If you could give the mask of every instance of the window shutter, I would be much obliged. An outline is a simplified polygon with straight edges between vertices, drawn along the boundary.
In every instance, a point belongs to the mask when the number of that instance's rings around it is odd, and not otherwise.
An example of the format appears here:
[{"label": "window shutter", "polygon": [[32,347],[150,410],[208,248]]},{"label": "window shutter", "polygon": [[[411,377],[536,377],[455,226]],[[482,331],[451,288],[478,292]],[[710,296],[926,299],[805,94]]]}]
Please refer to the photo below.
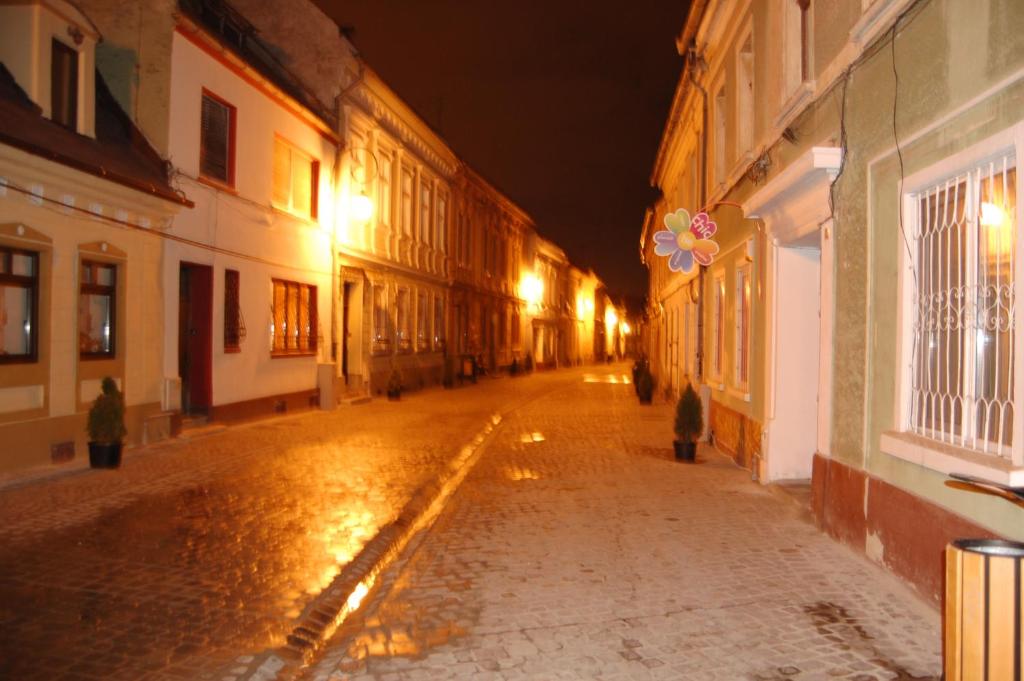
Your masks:
[{"label": "window shutter", "polygon": [[291,150],[287,144],[275,137],[274,141],[273,174],[273,182],[272,199],[275,204],[283,208],[289,208],[289,200],[291,169]]},{"label": "window shutter", "polygon": [[230,155],[231,113],[229,107],[204,94],[202,101],[200,171],[203,176],[230,184]]}]

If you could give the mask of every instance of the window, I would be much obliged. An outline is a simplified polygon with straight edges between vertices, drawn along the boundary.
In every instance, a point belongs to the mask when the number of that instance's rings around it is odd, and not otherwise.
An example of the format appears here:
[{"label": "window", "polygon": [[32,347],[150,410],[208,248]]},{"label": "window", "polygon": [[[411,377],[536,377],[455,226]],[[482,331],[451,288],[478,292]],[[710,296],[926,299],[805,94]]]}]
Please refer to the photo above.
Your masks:
[{"label": "window", "polygon": [[443,253],[447,253],[447,232],[448,206],[447,197],[443,194],[439,193],[437,199],[437,216],[435,226],[436,231],[435,244],[436,248]]},{"label": "window", "polygon": [[77,130],[78,78],[78,51],[53,38],[51,50],[51,119],[55,122],[72,130]]},{"label": "window", "polygon": [[432,204],[431,200],[432,194],[431,188],[428,182],[421,182],[420,211],[419,237],[422,242],[427,244],[431,243],[431,216]]},{"label": "window", "polygon": [[234,107],[210,93],[204,90],[202,98],[200,141],[200,176],[230,186],[234,184],[235,123],[236,112]]},{"label": "window", "polygon": [[37,253],[4,247],[0,247],[0,363],[34,362],[37,358],[38,336],[38,306],[39,258]]},{"label": "window", "polygon": [[421,291],[417,293],[417,317],[416,321],[417,335],[416,342],[417,346],[417,350],[421,352],[429,350],[430,346],[429,321],[429,296],[424,292]]},{"label": "window", "polygon": [[373,327],[372,352],[379,354],[387,353],[390,349],[390,334],[389,330],[390,322],[387,294],[387,287],[383,284],[374,284],[372,289],[373,309]]},{"label": "window", "polygon": [[410,307],[410,294],[408,288],[401,288],[397,290],[396,303],[396,310],[397,326],[396,330],[397,342],[397,349],[401,352],[407,352],[411,350]]},{"label": "window", "polygon": [[224,353],[235,353],[240,352],[241,341],[245,334],[244,324],[242,320],[240,302],[240,276],[238,271],[227,269],[225,273],[224,308]]},{"label": "window", "polygon": [[736,274],[735,307],[735,353],[734,384],[742,389],[746,389],[749,383],[749,379],[751,308],[750,304],[751,284],[751,268],[750,263],[737,267]]},{"label": "window", "polygon": [[380,172],[378,176],[378,209],[381,225],[390,226],[392,209],[391,202],[391,189],[393,162],[391,155],[386,153],[380,153]]},{"label": "window", "polygon": [[740,155],[750,152],[753,146],[754,122],[754,63],[753,36],[751,31],[747,36],[737,55],[737,121],[736,128],[738,140],[738,151]]},{"label": "window", "polygon": [[434,313],[433,342],[435,351],[442,351],[445,346],[445,305],[443,296],[439,295],[435,295],[434,300]]},{"label": "window", "polygon": [[913,271],[910,310],[913,336],[910,361],[909,430],[921,436],[1009,459],[1014,445],[1015,316],[1017,243],[1015,226],[1017,180],[1014,156],[1010,153],[938,182],[910,197],[916,214],[910,241]]},{"label": "window", "polygon": [[511,342],[513,349],[519,349],[521,342],[521,331],[519,311],[513,306],[511,326]]},{"label": "window", "polygon": [[[784,46],[783,57],[783,86],[780,103],[784,103],[791,99],[801,88],[801,86],[812,80],[811,33],[812,25],[810,0],[786,0],[782,5],[784,33],[782,37]],[[803,103],[803,97],[799,97],[800,102]]]},{"label": "window", "polygon": [[712,340],[712,375],[720,381],[723,375],[725,340],[725,289],[724,276],[720,275],[714,278],[713,289],[713,317]]},{"label": "window", "polygon": [[317,299],[315,286],[291,281],[272,279],[273,294],[272,307],[273,321],[271,329],[272,355],[308,355],[316,352],[318,335]]},{"label": "window", "polygon": [[811,47],[810,32],[811,27],[810,14],[810,0],[796,0],[799,9],[800,35],[799,45],[800,45],[799,55],[800,59],[800,75],[802,83],[811,80],[811,60],[810,51]]},{"label": "window", "polygon": [[413,221],[413,200],[414,202],[413,189],[414,179],[411,170],[402,169],[401,190],[402,194],[401,201],[401,215],[402,231],[405,236],[412,237]]},{"label": "window", "polygon": [[716,186],[725,182],[726,168],[726,95],[725,88],[723,85],[714,96],[714,177],[712,185]]},{"label": "window", "polygon": [[78,328],[80,357],[84,359],[115,357],[116,319],[116,289],[117,269],[115,265],[82,260],[80,271],[80,289],[78,309]]},{"label": "window", "polygon": [[319,174],[319,162],[282,139],[275,136],[274,141],[273,176],[272,202],[276,207],[307,219],[315,219],[317,215],[317,202]]}]

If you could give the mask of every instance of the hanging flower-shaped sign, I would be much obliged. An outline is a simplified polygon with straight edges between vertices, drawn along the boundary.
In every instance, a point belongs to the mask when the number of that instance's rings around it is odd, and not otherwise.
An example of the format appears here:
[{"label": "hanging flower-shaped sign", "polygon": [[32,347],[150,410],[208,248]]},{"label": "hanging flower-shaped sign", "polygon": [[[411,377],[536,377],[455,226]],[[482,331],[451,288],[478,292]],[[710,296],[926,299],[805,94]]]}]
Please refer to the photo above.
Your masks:
[{"label": "hanging flower-shaped sign", "polygon": [[684,209],[679,209],[675,212],[665,216],[664,223],[667,229],[656,232],[654,236],[656,255],[669,257],[669,267],[671,271],[687,273],[691,272],[695,261],[701,265],[707,266],[712,263],[714,255],[719,252],[719,245],[710,239],[717,230],[717,226],[704,211],[698,213],[691,219],[689,213]]}]

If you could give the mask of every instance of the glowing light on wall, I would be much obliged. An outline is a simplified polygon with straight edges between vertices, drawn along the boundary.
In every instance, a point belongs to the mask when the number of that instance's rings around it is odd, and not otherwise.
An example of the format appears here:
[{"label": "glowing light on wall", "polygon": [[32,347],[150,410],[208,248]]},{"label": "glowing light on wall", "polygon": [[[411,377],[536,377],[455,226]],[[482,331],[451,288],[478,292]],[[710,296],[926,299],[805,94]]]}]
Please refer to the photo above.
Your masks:
[{"label": "glowing light on wall", "polygon": [[996,203],[981,202],[980,223],[986,230],[987,252],[990,257],[1008,258],[1012,250],[1014,238],[1012,220],[1005,209]]},{"label": "glowing light on wall", "polygon": [[631,332],[631,328],[627,321],[623,321],[620,326],[620,332],[624,335],[629,335]]},{"label": "glowing light on wall", "polygon": [[605,323],[608,333],[610,334],[618,323],[618,317],[614,309],[610,306],[606,308],[605,315]]},{"label": "glowing light on wall", "polygon": [[352,219],[359,222],[366,222],[370,220],[374,212],[373,201],[363,192],[351,198],[350,213]]},{"label": "glowing light on wall", "polygon": [[519,296],[531,306],[539,306],[543,296],[544,283],[534,274],[529,273],[522,275],[519,285]]}]

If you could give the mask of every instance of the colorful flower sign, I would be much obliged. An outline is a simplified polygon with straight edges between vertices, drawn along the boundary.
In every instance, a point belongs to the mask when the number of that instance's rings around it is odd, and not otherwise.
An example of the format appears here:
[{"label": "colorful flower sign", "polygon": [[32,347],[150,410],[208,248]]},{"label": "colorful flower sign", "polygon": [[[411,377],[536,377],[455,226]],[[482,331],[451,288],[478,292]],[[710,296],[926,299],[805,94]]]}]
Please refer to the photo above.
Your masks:
[{"label": "colorful flower sign", "polygon": [[675,212],[665,216],[664,223],[667,229],[656,232],[654,236],[656,255],[669,257],[669,267],[671,271],[687,273],[691,272],[695,262],[706,267],[712,263],[714,255],[719,252],[719,245],[710,239],[717,230],[717,225],[702,210],[691,219],[689,213],[684,209],[679,209]]}]

